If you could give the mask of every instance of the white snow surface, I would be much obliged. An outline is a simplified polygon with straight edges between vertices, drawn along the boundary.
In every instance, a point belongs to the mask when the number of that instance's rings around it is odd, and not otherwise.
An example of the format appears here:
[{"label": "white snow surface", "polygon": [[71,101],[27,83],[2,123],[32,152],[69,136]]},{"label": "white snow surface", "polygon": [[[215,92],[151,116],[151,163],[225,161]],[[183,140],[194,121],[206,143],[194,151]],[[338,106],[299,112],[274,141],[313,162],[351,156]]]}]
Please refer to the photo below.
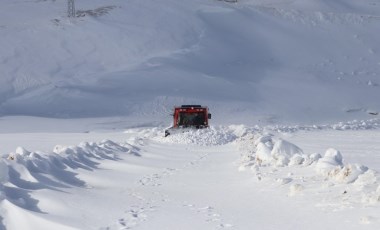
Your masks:
[{"label": "white snow surface", "polygon": [[[380,63],[380,2],[373,0],[145,0],[75,0],[77,18],[67,18],[67,0],[0,0],[0,230],[89,229],[105,230],[138,229],[319,229],[380,229],[380,131],[379,105]],[[213,115],[209,129],[189,130],[164,137],[164,131],[170,122],[173,105],[200,104],[208,106]]]},{"label": "white snow surface", "polygon": [[[68,145],[57,144],[49,151],[32,151],[24,147],[18,147],[0,159],[1,200],[0,204],[2,229],[210,229],[249,229],[253,228],[268,229],[287,229],[302,228],[307,222],[311,229],[333,229],[340,227],[347,229],[378,229],[380,222],[380,189],[379,160],[369,154],[365,155],[375,161],[376,167],[367,167],[355,162],[347,162],[343,153],[329,147],[324,154],[306,151],[283,138],[295,139],[297,133],[270,133],[241,125],[214,127],[209,129],[179,133],[167,138],[163,137],[163,128],[140,128],[128,129],[122,132],[106,132],[86,133],[87,137],[95,140],[101,136],[112,136],[120,141],[104,140]],[[315,137],[321,132],[327,132],[330,136],[329,140],[339,141],[334,135],[340,136],[341,130],[310,131],[302,136]],[[23,135],[42,138],[52,134],[61,136],[63,141],[71,141],[63,134],[28,133]],[[361,138],[348,140],[359,146],[363,152],[372,149],[363,143]],[[2,136],[1,145],[14,141],[12,137]],[[50,145],[40,138],[37,143],[42,147]],[[261,158],[263,149],[266,145],[266,158]],[[80,132],[69,134],[80,138]],[[371,130],[363,130],[367,134]]]}]

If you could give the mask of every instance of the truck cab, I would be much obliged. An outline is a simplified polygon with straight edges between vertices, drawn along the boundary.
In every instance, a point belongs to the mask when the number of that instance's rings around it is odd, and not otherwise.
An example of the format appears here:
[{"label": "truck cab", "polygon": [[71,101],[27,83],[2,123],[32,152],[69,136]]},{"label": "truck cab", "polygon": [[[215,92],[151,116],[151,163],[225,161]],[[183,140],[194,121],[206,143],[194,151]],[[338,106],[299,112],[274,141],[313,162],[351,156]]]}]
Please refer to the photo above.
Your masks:
[{"label": "truck cab", "polygon": [[199,105],[183,105],[179,107],[174,107],[173,119],[173,123],[172,127],[167,130],[165,130],[165,136],[166,136],[170,135],[172,130],[184,128],[197,128],[195,129],[205,128],[209,127],[209,119],[211,119],[211,115],[208,111],[208,107],[203,106]]}]

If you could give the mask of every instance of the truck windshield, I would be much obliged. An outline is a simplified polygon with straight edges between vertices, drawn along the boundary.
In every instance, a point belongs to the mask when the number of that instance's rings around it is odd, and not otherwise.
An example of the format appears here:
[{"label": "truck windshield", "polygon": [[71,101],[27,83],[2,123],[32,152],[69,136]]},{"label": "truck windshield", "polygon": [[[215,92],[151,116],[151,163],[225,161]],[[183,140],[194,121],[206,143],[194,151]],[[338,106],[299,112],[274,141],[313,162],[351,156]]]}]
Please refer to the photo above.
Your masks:
[{"label": "truck windshield", "polygon": [[204,112],[203,114],[201,111],[200,113],[195,113],[197,112],[191,113],[181,112],[180,114],[179,112],[178,126],[199,126],[206,125]]}]

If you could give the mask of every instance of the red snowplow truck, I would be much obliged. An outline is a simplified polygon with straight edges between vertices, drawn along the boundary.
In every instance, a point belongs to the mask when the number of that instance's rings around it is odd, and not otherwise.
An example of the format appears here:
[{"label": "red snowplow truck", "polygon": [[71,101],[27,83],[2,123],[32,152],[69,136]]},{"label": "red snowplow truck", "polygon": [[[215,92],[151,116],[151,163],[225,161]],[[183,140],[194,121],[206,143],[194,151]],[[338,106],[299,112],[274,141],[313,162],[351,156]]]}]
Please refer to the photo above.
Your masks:
[{"label": "red snowplow truck", "polygon": [[208,107],[206,107],[199,105],[183,105],[179,107],[174,107],[173,120],[173,125],[169,129],[165,130],[165,137],[171,134],[177,130],[179,130],[183,131],[189,129],[197,129],[210,127],[209,126],[208,120],[211,119],[211,115],[208,111]]}]

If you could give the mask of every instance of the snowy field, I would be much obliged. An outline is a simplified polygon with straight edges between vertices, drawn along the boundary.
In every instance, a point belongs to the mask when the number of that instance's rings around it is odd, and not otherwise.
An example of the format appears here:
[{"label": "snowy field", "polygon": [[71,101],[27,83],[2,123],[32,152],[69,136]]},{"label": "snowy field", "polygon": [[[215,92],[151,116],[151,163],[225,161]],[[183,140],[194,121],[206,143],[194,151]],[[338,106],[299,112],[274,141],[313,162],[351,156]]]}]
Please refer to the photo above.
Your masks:
[{"label": "snowy field", "polygon": [[225,126],[221,125],[205,130],[195,131],[163,137],[163,128],[135,128],[115,131],[108,130],[89,132],[70,132],[60,133],[49,130],[37,133],[31,129],[29,133],[0,133],[0,146],[3,157],[0,163],[1,175],[1,197],[2,229],[225,229],[305,229],[337,229],[378,229],[380,225],[380,162],[378,141],[380,137],[379,129],[353,130],[320,129],[307,131],[284,128],[288,132],[280,132],[276,129],[237,125]]},{"label": "snowy field", "polygon": [[[0,230],[91,229],[98,230],[147,229],[195,229],[330,230],[380,229],[380,87],[380,2],[376,0],[243,0],[233,1],[199,0],[76,0],[77,18],[67,18],[67,0],[0,0]],[[164,131],[170,124],[173,105],[200,104],[208,106],[213,117],[209,129],[186,132],[164,137]]]}]

